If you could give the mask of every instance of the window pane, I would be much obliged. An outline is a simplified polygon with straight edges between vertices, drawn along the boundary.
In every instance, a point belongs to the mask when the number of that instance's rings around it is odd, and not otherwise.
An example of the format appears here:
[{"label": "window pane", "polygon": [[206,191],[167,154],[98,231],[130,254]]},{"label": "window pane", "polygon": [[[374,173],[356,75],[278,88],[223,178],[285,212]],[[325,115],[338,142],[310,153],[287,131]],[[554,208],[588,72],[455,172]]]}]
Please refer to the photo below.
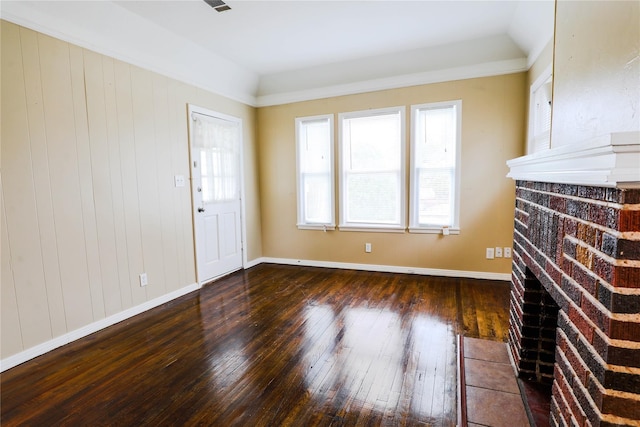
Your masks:
[{"label": "window pane", "polygon": [[455,165],[455,133],[456,129],[455,116],[455,107],[421,110],[418,119],[419,142],[416,146],[416,157],[417,166],[422,167],[451,167]]},{"label": "window pane", "polygon": [[453,192],[453,169],[418,169],[418,201],[419,205],[418,218],[419,225],[451,225]]},{"label": "window pane", "polygon": [[297,119],[298,187],[298,225],[332,225],[334,221],[333,206],[333,181],[332,135],[333,131],[331,116],[319,118]]},{"label": "window pane", "polygon": [[304,208],[304,222],[309,223],[315,223],[326,224],[332,222],[331,213],[331,198],[330,177],[327,173],[320,175],[302,175],[303,186]]},{"label": "window pane", "polygon": [[460,123],[459,112],[461,104],[459,100],[445,103],[427,104],[413,107],[415,120],[412,144],[412,173],[411,226],[424,229],[437,228],[444,226],[458,227],[458,215],[456,211],[457,189],[457,178],[459,139],[458,131]]},{"label": "window pane", "polygon": [[534,116],[535,114],[534,127],[534,136],[537,136],[546,132],[549,132],[551,124],[551,79],[537,89],[534,94],[535,102],[535,109]]},{"label": "window pane", "polygon": [[347,158],[345,160],[347,169],[354,171],[391,170],[398,170],[399,166],[401,150],[400,129],[400,113],[395,114],[346,119],[344,122],[346,149]]},{"label": "window pane", "polygon": [[399,174],[395,173],[371,174],[347,174],[347,181],[346,222],[361,222],[395,224],[400,223],[400,195]]},{"label": "window pane", "polygon": [[301,130],[302,138],[300,150],[301,156],[301,169],[305,172],[329,172],[331,168],[330,143],[329,145],[330,137],[329,132],[330,132],[328,120],[305,123]]},{"label": "window pane", "polygon": [[550,148],[550,139],[552,104],[552,86],[553,78],[551,65],[549,65],[530,87],[529,117],[527,150],[527,154],[533,154]]},{"label": "window pane", "polygon": [[205,203],[230,201],[239,199],[239,155],[240,131],[238,123],[216,118],[198,116],[194,128],[194,144],[200,151],[200,157],[203,200]]},{"label": "window pane", "polygon": [[343,225],[368,227],[372,225],[399,226],[404,224],[403,191],[403,115],[401,109],[388,109],[384,111],[361,112],[362,117],[342,117],[341,163],[342,167],[342,192],[341,199],[343,216],[341,220]]}]

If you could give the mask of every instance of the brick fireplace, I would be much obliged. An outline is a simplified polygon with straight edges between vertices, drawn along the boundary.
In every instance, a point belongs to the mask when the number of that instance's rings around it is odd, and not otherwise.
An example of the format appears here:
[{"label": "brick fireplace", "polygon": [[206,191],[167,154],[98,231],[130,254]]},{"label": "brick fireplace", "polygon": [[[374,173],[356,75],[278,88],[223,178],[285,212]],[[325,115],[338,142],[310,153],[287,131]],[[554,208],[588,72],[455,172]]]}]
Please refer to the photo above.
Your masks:
[{"label": "brick fireplace", "polygon": [[631,189],[517,180],[511,297],[509,346],[520,377],[552,384],[551,425],[605,426],[640,425],[640,189]]}]

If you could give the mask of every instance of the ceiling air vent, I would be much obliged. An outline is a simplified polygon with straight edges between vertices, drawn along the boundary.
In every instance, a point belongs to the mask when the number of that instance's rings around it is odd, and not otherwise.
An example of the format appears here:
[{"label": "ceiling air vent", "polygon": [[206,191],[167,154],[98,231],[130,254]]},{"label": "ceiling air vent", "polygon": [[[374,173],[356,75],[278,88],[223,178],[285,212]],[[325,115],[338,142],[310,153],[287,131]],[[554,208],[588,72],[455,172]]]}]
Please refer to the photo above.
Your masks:
[{"label": "ceiling air vent", "polygon": [[204,0],[204,1],[218,12],[223,12],[231,9],[224,1],[218,0]]}]

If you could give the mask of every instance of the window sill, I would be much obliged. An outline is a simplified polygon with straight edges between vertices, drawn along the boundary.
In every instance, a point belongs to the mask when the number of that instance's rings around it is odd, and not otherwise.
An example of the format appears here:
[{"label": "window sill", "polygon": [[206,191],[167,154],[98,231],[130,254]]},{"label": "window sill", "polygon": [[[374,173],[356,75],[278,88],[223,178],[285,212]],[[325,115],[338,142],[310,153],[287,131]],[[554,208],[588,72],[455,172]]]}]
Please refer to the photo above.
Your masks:
[{"label": "window sill", "polygon": [[[443,227],[410,227],[409,230],[410,233],[423,234],[444,234]],[[460,235],[460,227],[448,227],[449,235]]]},{"label": "window sill", "polygon": [[367,232],[372,232],[395,233],[404,233],[406,230],[406,228],[401,226],[377,226],[365,225],[361,226],[349,225],[339,225],[339,231]]},{"label": "window sill", "polygon": [[313,224],[297,224],[297,228],[301,230],[311,230],[328,231],[332,231],[336,229],[335,225],[331,224],[323,224],[317,225]]}]

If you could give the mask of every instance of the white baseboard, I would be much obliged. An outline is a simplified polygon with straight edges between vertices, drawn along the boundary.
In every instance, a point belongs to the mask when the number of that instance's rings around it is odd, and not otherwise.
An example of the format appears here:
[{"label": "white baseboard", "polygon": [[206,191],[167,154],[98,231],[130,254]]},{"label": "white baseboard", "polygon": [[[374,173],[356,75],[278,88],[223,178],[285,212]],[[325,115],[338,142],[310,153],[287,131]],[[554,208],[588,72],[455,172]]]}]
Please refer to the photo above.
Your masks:
[{"label": "white baseboard", "polygon": [[255,265],[262,263],[272,263],[277,264],[306,266],[357,270],[383,272],[413,274],[422,275],[482,279],[506,281],[511,281],[511,273],[499,273],[453,270],[399,266],[349,263],[308,260],[263,257],[253,261]]},{"label": "white baseboard", "polygon": [[243,266],[244,269],[247,269],[253,267],[262,263],[266,261],[263,261],[263,258],[257,258],[255,259],[250,261],[246,261]]},{"label": "white baseboard", "polygon": [[196,283],[161,296],[141,304],[87,325],[83,327],[57,337],[16,354],[0,360],[0,372],[2,372],[62,346],[139,314],[189,293],[199,289],[201,287]]}]

